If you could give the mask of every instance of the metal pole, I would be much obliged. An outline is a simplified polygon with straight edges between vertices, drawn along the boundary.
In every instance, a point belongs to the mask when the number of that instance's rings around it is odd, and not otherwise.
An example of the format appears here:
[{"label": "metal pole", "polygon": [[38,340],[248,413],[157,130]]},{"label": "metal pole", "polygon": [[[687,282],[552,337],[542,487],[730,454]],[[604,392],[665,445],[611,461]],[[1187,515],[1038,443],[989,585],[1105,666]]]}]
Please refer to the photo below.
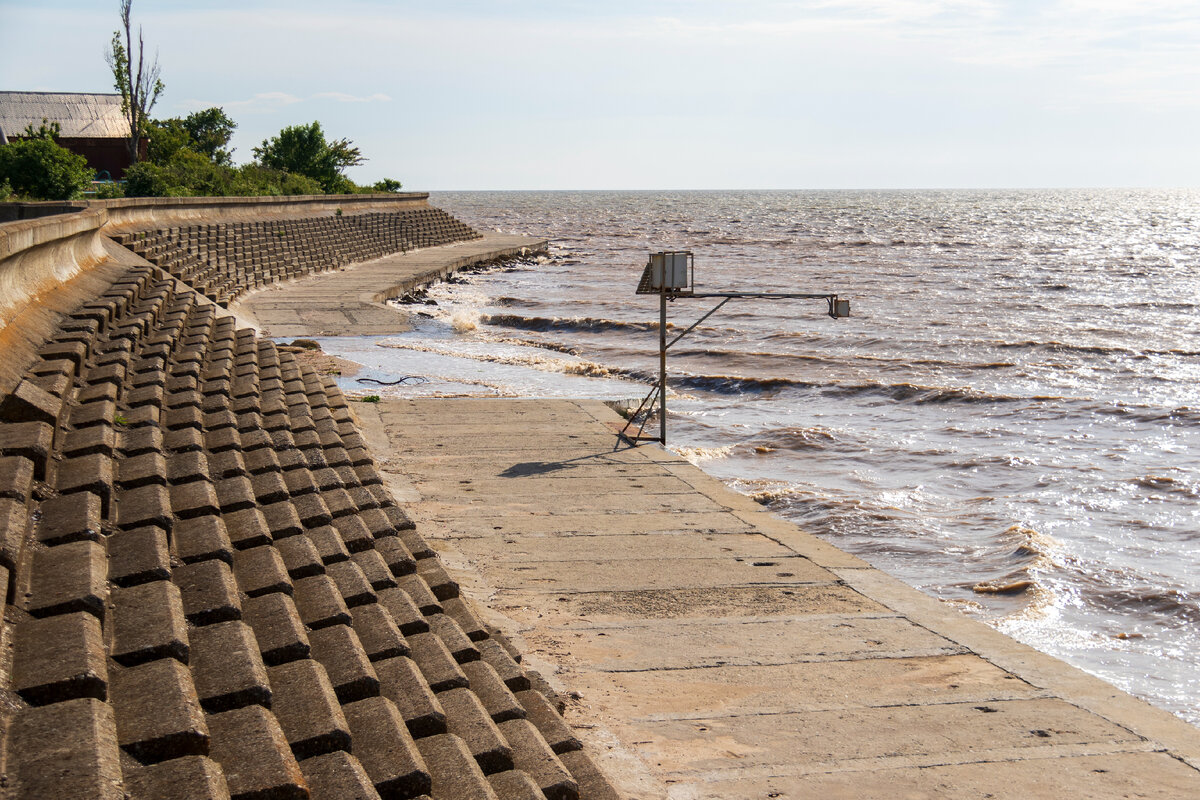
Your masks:
[{"label": "metal pole", "polygon": [[667,380],[666,365],[667,343],[666,339],[667,333],[667,291],[664,278],[664,285],[660,292],[660,351],[659,355],[660,365],[659,397],[660,413],[660,443],[665,447],[667,439]]}]

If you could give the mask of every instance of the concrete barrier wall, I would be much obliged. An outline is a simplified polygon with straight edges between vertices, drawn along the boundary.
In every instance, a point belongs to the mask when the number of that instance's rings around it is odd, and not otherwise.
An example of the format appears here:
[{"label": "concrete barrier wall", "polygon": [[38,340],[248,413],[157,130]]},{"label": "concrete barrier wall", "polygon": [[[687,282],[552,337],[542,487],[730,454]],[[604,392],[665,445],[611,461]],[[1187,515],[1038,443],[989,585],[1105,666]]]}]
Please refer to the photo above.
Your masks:
[{"label": "concrete barrier wall", "polygon": [[8,223],[0,225],[0,330],[7,326],[14,316],[44,293],[55,288],[102,261],[105,255],[101,231],[107,217],[105,209],[89,209],[79,212]]},{"label": "concrete barrier wall", "polygon": [[279,197],[179,198],[128,198],[88,201],[81,206],[54,202],[18,204],[20,220],[0,223],[0,330],[6,327],[15,315],[45,292],[66,282],[105,259],[104,236],[108,233],[191,224],[289,218],[363,214],[373,212],[428,208],[428,193],[405,193],[381,195],[332,195]]}]

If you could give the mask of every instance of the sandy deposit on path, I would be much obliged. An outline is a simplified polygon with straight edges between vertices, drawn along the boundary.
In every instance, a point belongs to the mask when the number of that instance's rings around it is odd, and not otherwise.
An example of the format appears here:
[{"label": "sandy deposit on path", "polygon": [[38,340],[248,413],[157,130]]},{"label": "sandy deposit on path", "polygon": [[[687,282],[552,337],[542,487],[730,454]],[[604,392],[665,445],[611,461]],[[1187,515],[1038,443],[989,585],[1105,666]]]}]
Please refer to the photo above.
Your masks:
[{"label": "sandy deposit on path", "polygon": [[282,344],[278,346],[279,351],[291,353],[302,367],[309,367],[321,375],[348,377],[356,375],[362,368],[360,364],[335,356],[324,353],[314,341],[307,345],[297,346],[293,344]]}]

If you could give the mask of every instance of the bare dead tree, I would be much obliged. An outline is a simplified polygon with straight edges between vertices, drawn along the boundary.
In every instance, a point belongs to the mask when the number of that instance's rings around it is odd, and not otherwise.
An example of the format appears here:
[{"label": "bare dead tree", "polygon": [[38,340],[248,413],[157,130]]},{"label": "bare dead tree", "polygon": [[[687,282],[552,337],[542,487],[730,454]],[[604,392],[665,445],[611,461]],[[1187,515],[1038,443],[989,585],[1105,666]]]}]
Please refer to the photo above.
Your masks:
[{"label": "bare dead tree", "polygon": [[132,45],[131,6],[132,0],[121,0],[121,18],[123,31],[115,31],[105,57],[114,77],[115,87],[122,96],[122,109],[130,126],[129,151],[133,162],[139,161],[139,142],[146,132],[150,112],[165,86],[161,80],[157,52],[150,64],[146,66],[142,31],[139,25],[136,55],[136,71],[134,65],[135,50]]}]

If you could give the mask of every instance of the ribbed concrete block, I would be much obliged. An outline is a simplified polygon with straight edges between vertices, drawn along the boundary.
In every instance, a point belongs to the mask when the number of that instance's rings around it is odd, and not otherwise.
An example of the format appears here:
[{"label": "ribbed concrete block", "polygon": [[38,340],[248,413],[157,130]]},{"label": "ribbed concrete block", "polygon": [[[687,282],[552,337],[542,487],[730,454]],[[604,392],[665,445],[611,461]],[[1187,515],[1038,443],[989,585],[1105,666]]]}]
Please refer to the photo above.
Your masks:
[{"label": "ribbed concrete block", "polygon": [[101,502],[99,496],[86,492],[50,498],[40,504],[41,519],[36,528],[35,535],[40,542],[53,546],[88,540],[99,541],[101,534]]},{"label": "ribbed concrete block", "polygon": [[528,690],[531,686],[529,678],[520,666],[505,649],[494,639],[488,639],[476,643],[482,659],[492,666],[505,684],[511,691],[516,692]]},{"label": "ribbed concrete block", "polygon": [[29,521],[29,510],[24,501],[6,497],[0,497],[0,565],[9,570],[14,569],[24,545]]},{"label": "ribbed concrete block", "polygon": [[173,531],[174,555],[185,564],[217,559],[232,565],[234,548],[228,534],[224,519],[219,516],[202,516],[177,522]]},{"label": "ribbed concrete block", "polygon": [[252,629],[241,621],[230,621],[193,629],[190,634],[192,672],[201,704],[210,713],[229,710],[255,704],[270,707],[272,694],[266,671]]},{"label": "ribbed concrete block", "polygon": [[380,683],[381,695],[393,701],[402,715],[411,734],[416,738],[437,735],[447,732],[445,712],[415,662],[405,656],[379,661],[374,664]]},{"label": "ribbed concrete block", "polygon": [[333,580],[346,603],[350,607],[377,602],[377,597],[369,582],[363,572],[353,560],[329,564],[326,569],[326,574]]},{"label": "ribbed concrete block", "polygon": [[325,566],[316,547],[307,536],[293,536],[277,540],[275,546],[283,561],[286,571],[291,578],[296,579],[325,573]]},{"label": "ribbed concrete block", "polygon": [[536,727],[556,755],[582,749],[582,744],[554,707],[543,694],[535,690],[516,693],[516,698],[527,713],[527,717]]},{"label": "ribbed concrete block", "polygon": [[621,800],[621,796],[613,787],[588,756],[582,750],[559,754],[559,760],[577,783],[580,797],[586,800]]},{"label": "ribbed concrete block", "polygon": [[359,516],[344,516],[335,520],[333,524],[348,550],[352,552],[363,551],[374,547],[374,538],[366,525]]},{"label": "ribbed concrete block", "polygon": [[387,537],[376,540],[374,546],[374,551],[378,553],[394,576],[401,576],[413,573],[416,569],[416,560],[408,549],[398,537]]},{"label": "ribbed concrete block", "polygon": [[292,599],[287,595],[276,593],[247,600],[243,607],[244,619],[253,629],[264,663],[268,665],[276,665],[309,657],[310,646],[306,631]]},{"label": "ribbed concrete block", "polygon": [[487,780],[498,797],[508,800],[546,800],[540,788],[526,773],[516,770],[510,770],[504,772],[488,775]]},{"label": "ribbed concrete block", "polygon": [[420,669],[425,679],[433,691],[440,693],[456,688],[466,688],[469,682],[459,666],[440,639],[432,632],[405,636],[410,648],[410,656]]},{"label": "ribbed concrete block", "polygon": [[165,530],[170,531],[174,521],[171,505],[171,496],[165,487],[158,485],[145,485],[134,489],[122,490],[117,493],[117,522],[119,527],[129,530],[150,525],[155,525]]},{"label": "ribbed concrete block", "polygon": [[429,769],[431,777],[431,796],[439,798],[455,798],[459,800],[498,800],[498,796],[494,791],[462,740],[452,734],[444,734],[416,740],[416,744]]},{"label": "ribbed concrete block", "polygon": [[366,578],[372,589],[378,590],[395,587],[397,584],[392,572],[379,552],[374,549],[369,549],[353,553],[351,561],[357,565]]},{"label": "ribbed concrete block", "polygon": [[260,508],[265,524],[273,538],[278,540],[302,534],[305,530],[295,509],[289,500],[264,505]]},{"label": "ribbed concrete block", "polygon": [[107,578],[107,560],[104,546],[92,541],[77,541],[40,551],[34,554],[32,566],[31,593],[27,610],[34,616],[41,617],[85,611],[103,620],[109,589]]},{"label": "ribbed concrete block", "polygon": [[182,597],[177,585],[167,581],[155,581],[113,591],[112,599],[112,626],[111,657],[120,664],[128,668],[151,660],[170,658],[186,664],[189,659],[189,644]]},{"label": "ribbed concrete block", "polygon": [[484,661],[475,661],[460,665],[470,681],[470,688],[481,701],[493,721],[498,723],[511,719],[524,718],[527,714],[526,710],[503,682],[492,667]]},{"label": "ribbed concrete block", "polygon": [[356,607],[351,610],[353,628],[358,636],[369,659],[373,662],[407,655],[409,651],[407,643],[387,610],[377,602]]},{"label": "ribbed concrete block", "polygon": [[292,594],[292,583],[282,558],[277,550],[269,545],[235,551],[233,566],[235,577],[242,592],[253,598],[261,595],[280,592],[288,594]]},{"label": "ribbed concrete block", "polygon": [[256,508],[250,508],[231,513],[227,513],[223,515],[229,537],[236,549],[245,549],[270,544],[274,538],[273,529],[268,525],[268,521],[260,510]]},{"label": "ribbed concrete block", "polygon": [[533,725],[528,720],[518,719],[501,723],[498,727],[511,747],[515,768],[528,774],[541,789],[547,800],[579,800],[578,784],[554,754]]},{"label": "ribbed concrete block", "polygon": [[333,580],[327,575],[322,574],[294,581],[294,596],[296,605],[305,624],[313,630],[333,625],[350,625],[352,620],[347,606]]},{"label": "ribbed concrete block", "polygon": [[189,755],[207,755],[209,747],[208,731],[192,679],[188,669],[174,659],[162,659],[118,671],[111,676],[110,699],[115,712],[119,745],[144,764],[163,761]]},{"label": "ribbed concrete block", "polygon": [[207,721],[211,735],[210,756],[222,765],[232,800],[308,800],[308,793],[303,776],[278,723],[270,712],[258,705],[207,716]]},{"label": "ribbed concrete block", "polygon": [[170,489],[170,501],[173,512],[179,519],[187,519],[199,517],[216,515],[221,512],[220,503],[213,484],[206,480],[197,480],[188,483],[173,485]]},{"label": "ribbed concrete block", "polygon": [[427,618],[423,615],[407,593],[399,589],[389,589],[378,592],[379,601],[388,610],[401,632],[406,636],[426,632],[430,629]]},{"label": "ribbed concrete block", "polygon": [[478,642],[490,637],[485,625],[468,603],[461,598],[450,598],[442,602],[445,614],[452,618],[472,642]]},{"label": "ribbed concrete block", "polygon": [[443,642],[456,661],[461,664],[479,660],[480,654],[476,646],[451,617],[443,613],[427,615],[426,619],[429,623],[431,632],[435,633]]},{"label": "ribbed concrete block", "polygon": [[429,792],[432,786],[430,774],[422,757],[407,730],[404,721],[396,707],[386,698],[375,697],[348,704],[343,708],[355,743],[355,753],[382,798],[409,798]]},{"label": "ribbed concrete block", "polygon": [[75,431],[67,431],[60,434],[62,441],[62,454],[67,457],[73,457],[91,454],[100,454],[112,458],[117,451],[117,432],[110,426],[98,426]]},{"label": "ribbed concrete block", "polygon": [[201,451],[187,451],[173,454],[167,460],[167,476],[170,483],[176,485],[191,483],[197,481],[209,481],[211,477],[208,464],[207,454]]},{"label": "ribbed concrete block", "polygon": [[311,631],[309,635],[312,657],[324,666],[339,700],[344,703],[379,695],[379,683],[378,678],[356,633],[348,625],[334,625]]},{"label": "ribbed concrete block", "polygon": [[148,582],[170,579],[170,555],[166,533],[162,529],[151,526],[129,531],[121,531],[108,538],[108,576],[110,581],[118,586],[126,587]]},{"label": "ribbed concrete block", "polygon": [[23,504],[28,501],[31,495],[31,489],[34,478],[33,462],[22,456],[0,457],[0,498],[11,498]]},{"label": "ribbed concrete block", "polygon": [[456,688],[440,693],[438,698],[445,712],[448,731],[462,739],[485,774],[504,771],[513,768],[513,750],[500,734],[500,730],[492,720],[476,695],[468,689]]},{"label": "ribbed concrete block", "polygon": [[16,625],[12,678],[12,686],[23,699],[34,705],[44,705],[79,698],[89,697],[104,700],[107,695],[108,676],[104,652],[104,643],[100,624],[96,617],[87,613],[74,613],[43,619],[28,620]]},{"label": "ribbed concrete block", "polygon": [[231,569],[225,562],[218,560],[208,560],[178,567],[173,571],[172,580],[181,590],[184,611],[188,621],[193,625],[202,626],[241,618],[241,603]]},{"label": "ribbed concrete block", "polygon": [[273,667],[268,672],[273,691],[273,710],[296,757],[301,760],[339,750],[349,751],[351,747],[350,730],[324,667],[312,659],[304,659]]},{"label": "ribbed concrete block", "polygon": [[186,756],[152,765],[132,767],[125,770],[125,785],[131,800],[222,800],[230,800],[229,791],[223,771],[214,760],[201,756]]},{"label": "ribbed concrete block", "polygon": [[443,608],[426,583],[418,574],[414,573],[397,577],[397,583],[400,589],[406,592],[423,615],[429,615],[443,612]]},{"label": "ribbed concrete block", "polygon": [[92,800],[125,800],[115,722],[111,706],[96,699],[86,698],[19,710],[13,721],[10,735],[7,764],[12,780],[8,790],[16,800],[45,800],[49,798],[88,798]]}]

